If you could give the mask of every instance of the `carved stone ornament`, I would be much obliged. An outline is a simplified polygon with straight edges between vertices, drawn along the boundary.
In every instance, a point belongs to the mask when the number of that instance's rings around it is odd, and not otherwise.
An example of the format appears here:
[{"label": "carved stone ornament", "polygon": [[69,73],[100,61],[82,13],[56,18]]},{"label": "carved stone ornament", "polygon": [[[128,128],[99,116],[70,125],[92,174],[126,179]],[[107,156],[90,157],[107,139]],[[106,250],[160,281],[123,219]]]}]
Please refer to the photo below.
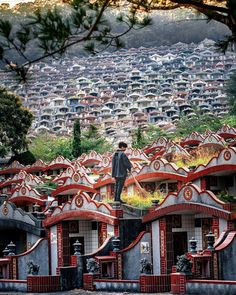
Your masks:
[{"label": "carved stone ornament", "polygon": [[6,207],[8,206],[4,204],[3,208],[2,209],[3,215],[6,216],[8,215],[9,211],[8,207]]},{"label": "carved stone ornament", "polygon": [[99,271],[99,265],[97,261],[93,258],[88,258],[90,259],[87,259],[86,267],[88,272],[92,274],[98,273]]},{"label": "carved stone ornament", "polygon": [[178,260],[176,265],[176,269],[178,273],[179,272],[190,275],[192,274],[192,262],[188,259],[186,255],[180,255],[182,256],[177,256],[177,260]]},{"label": "carved stone ornament", "polygon": [[31,260],[32,261],[27,262],[28,270],[28,274],[31,275],[38,275],[40,266],[36,264],[33,264],[35,263]]},{"label": "carved stone ornament", "polygon": [[193,193],[193,192],[191,188],[187,187],[188,188],[185,188],[183,193],[185,200],[190,201],[192,199]]},{"label": "carved stone ornament", "polygon": [[231,155],[230,151],[225,151],[224,154],[224,158],[227,162],[228,161],[231,159]]},{"label": "carved stone ornament", "polygon": [[140,273],[147,274],[152,274],[152,263],[147,260],[146,258],[142,258],[140,261],[140,265],[141,265],[140,269]]},{"label": "carved stone ornament", "polygon": [[83,200],[82,196],[78,196],[75,201],[76,206],[79,208],[81,208],[83,205]]}]

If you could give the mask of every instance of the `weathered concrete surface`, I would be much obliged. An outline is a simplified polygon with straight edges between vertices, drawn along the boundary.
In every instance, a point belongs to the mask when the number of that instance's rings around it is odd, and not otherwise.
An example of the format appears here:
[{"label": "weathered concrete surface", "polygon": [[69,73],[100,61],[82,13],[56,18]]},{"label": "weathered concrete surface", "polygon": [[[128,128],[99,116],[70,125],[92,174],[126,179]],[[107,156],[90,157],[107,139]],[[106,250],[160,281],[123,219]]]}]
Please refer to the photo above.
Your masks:
[{"label": "weathered concrete surface", "polygon": [[87,291],[80,289],[75,289],[75,290],[59,292],[49,293],[24,293],[16,292],[0,292],[0,295],[20,295],[24,294],[31,295],[69,295],[107,295],[123,295],[127,294],[134,295],[148,295],[152,294],[159,295],[171,295],[171,293],[130,293],[126,292],[122,293],[118,293],[100,292],[95,292]]},{"label": "weathered concrete surface", "polygon": [[235,295],[236,293],[236,285],[232,284],[212,284],[206,283],[208,284],[200,283],[202,284],[196,283],[187,283],[186,287],[187,291],[187,294],[191,294],[195,295],[199,294],[200,295],[202,294],[207,295]]},{"label": "weathered concrete surface", "polygon": [[218,262],[220,267],[219,268],[219,279],[222,280],[230,280],[235,281],[236,277],[236,260],[231,258],[236,257],[236,239],[234,238],[233,242],[228,246],[224,249],[218,252],[219,262]]},{"label": "weathered concrete surface", "polygon": [[151,250],[149,249],[147,254],[143,253],[141,253],[141,243],[144,242],[148,242],[150,246],[151,244],[151,237],[150,233],[145,233],[143,237],[141,239],[139,243],[138,243],[132,248],[128,251],[123,253],[123,272],[124,278],[122,279],[129,280],[135,280],[139,279],[141,266],[140,261],[142,258],[146,258],[148,262],[151,262]]}]

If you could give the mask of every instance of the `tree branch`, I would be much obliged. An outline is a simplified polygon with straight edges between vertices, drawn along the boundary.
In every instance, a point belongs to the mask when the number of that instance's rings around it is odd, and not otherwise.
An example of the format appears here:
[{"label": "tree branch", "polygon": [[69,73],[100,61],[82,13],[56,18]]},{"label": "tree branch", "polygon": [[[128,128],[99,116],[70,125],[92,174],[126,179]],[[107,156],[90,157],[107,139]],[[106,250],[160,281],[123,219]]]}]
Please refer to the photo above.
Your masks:
[{"label": "tree branch", "polygon": [[213,5],[209,5],[204,3],[200,1],[199,2],[195,0],[171,0],[171,1],[180,5],[187,6],[194,8],[198,10],[202,9],[205,10],[224,13],[227,14],[229,13],[229,9],[225,7],[222,7]]},{"label": "tree branch", "polygon": [[[81,38],[67,44],[63,47],[63,50],[65,50],[70,47],[79,43],[83,41],[89,40],[94,31],[99,23],[102,17],[104,12],[108,6],[110,1],[111,0],[105,0],[96,19],[96,20],[90,29],[87,35],[86,35]],[[43,59],[50,57],[61,52],[62,48],[60,48],[58,49],[53,51],[37,58],[31,61],[29,61],[22,65],[22,67],[30,66],[31,65],[38,62]]]}]

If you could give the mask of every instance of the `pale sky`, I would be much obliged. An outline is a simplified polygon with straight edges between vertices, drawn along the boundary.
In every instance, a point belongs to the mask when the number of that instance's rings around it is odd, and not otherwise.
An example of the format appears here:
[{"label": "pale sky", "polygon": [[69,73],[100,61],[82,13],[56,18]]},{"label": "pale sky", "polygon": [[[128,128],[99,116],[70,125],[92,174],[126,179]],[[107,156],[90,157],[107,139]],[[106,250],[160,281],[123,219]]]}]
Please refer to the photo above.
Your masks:
[{"label": "pale sky", "polygon": [[35,2],[32,0],[0,0],[0,4],[5,3],[9,3],[11,7],[18,3],[23,2]]}]

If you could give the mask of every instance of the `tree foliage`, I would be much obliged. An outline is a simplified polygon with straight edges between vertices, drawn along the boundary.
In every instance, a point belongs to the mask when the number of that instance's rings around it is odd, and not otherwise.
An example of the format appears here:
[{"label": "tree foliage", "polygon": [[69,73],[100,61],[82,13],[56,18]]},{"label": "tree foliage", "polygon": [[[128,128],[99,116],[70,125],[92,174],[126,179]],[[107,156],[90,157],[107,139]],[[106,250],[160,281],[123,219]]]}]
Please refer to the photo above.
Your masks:
[{"label": "tree foliage", "polygon": [[[111,150],[111,145],[107,142],[105,138],[100,135],[96,127],[91,126],[88,131],[81,132],[81,141],[80,152],[76,154],[75,152],[78,152],[78,142],[74,137],[70,137],[58,136],[50,134],[42,134],[33,139],[29,147],[30,150],[36,159],[40,159],[47,162],[51,161],[60,155],[71,160],[75,159],[83,153],[87,153],[94,150],[101,154],[107,151]],[[74,132],[78,127],[78,120],[75,124]],[[76,146],[74,149],[74,143]]]},{"label": "tree foliage", "polygon": [[17,161],[22,164],[25,165],[31,165],[35,163],[36,161],[36,159],[34,155],[28,150],[24,152],[16,155],[12,157],[11,158],[9,162],[9,164],[15,161]]},{"label": "tree foliage", "polygon": [[189,118],[185,116],[181,117],[179,121],[177,122],[176,127],[175,136],[178,137],[184,137],[194,132],[204,133],[207,130],[215,131],[219,130],[222,125],[221,120],[217,117],[211,114],[202,114],[199,110],[195,110],[196,115]]},{"label": "tree foliage", "polygon": [[14,155],[26,150],[27,148],[27,141],[26,137],[29,129],[31,125],[33,118],[32,113],[27,109],[23,107],[20,98],[8,92],[4,89],[0,89],[0,156],[4,156],[9,153],[11,153]]},{"label": "tree foliage", "polygon": [[54,159],[58,156],[61,155],[69,159],[73,159],[71,144],[71,139],[66,137],[61,136],[57,136],[50,134],[42,134],[33,139],[29,146],[29,149],[35,157],[36,159],[40,159],[46,162],[48,162]]},{"label": "tree foliage", "polygon": [[92,150],[93,150],[101,154],[102,154],[107,151],[109,151],[113,148],[111,146],[104,137],[100,135],[96,126],[92,125],[91,124],[89,130],[82,133],[81,143],[82,153],[87,153]]},{"label": "tree foliage", "polygon": [[230,110],[230,114],[232,115],[236,115],[236,70],[231,76],[230,80],[228,80],[226,87],[226,92],[229,104]]},{"label": "tree foliage", "polygon": [[234,115],[229,115],[225,116],[225,117],[221,119],[222,125],[228,125],[232,127],[236,127],[236,116]]},{"label": "tree foliage", "polygon": [[146,145],[146,141],[144,137],[143,130],[142,131],[141,126],[140,126],[135,130],[133,131],[132,142],[132,147],[135,148],[142,148]]},{"label": "tree foliage", "polygon": [[[139,29],[149,25],[151,21],[149,17],[145,15],[141,18],[137,18],[137,10],[131,5],[129,11],[121,14],[117,17],[117,22],[124,25],[122,31],[114,32],[110,22],[105,18],[104,14],[107,9],[114,4],[112,0],[93,1],[85,0],[74,0],[68,1],[68,5],[61,9],[57,7],[46,9],[39,9],[32,15],[21,22],[16,29],[8,19],[0,20],[0,58],[4,64],[6,64],[10,70],[14,71],[23,81],[26,81],[27,73],[31,65],[38,62],[44,58],[61,55],[69,48],[78,44],[83,44],[85,49],[93,54],[101,50],[104,50],[110,46],[121,48],[123,44],[120,38],[133,29]],[[27,51],[32,41],[39,50],[37,58],[31,59]],[[21,60],[20,64],[10,59],[9,52],[14,54],[17,60]]]},{"label": "tree foliage", "polygon": [[217,43],[219,47],[224,53],[230,44],[235,48],[236,38],[236,1],[234,0],[181,0],[146,0],[126,0],[140,10],[143,9],[146,11],[159,10],[169,10],[178,8],[182,7],[191,8],[200,13],[204,14],[207,18],[208,21],[214,20],[221,23],[225,25],[230,29],[231,33],[230,35],[226,36],[226,38]]},{"label": "tree foliage", "polygon": [[79,157],[82,153],[81,144],[81,133],[80,124],[80,120],[81,119],[77,118],[74,124],[73,128],[73,132],[72,147],[72,154],[75,158]]},{"label": "tree foliage", "polygon": [[[27,18],[15,27],[8,19],[0,19],[0,60],[19,76],[21,80],[26,81],[27,73],[31,65],[47,57],[55,57],[62,54],[69,48],[75,45],[82,44],[86,50],[93,54],[106,49],[111,46],[118,48],[123,47],[122,37],[132,30],[143,28],[151,24],[151,19],[148,13],[154,10],[168,10],[183,7],[192,8],[206,16],[208,20],[214,20],[227,26],[232,33],[218,44],[223,51],[227,51],[229,44],[236,44],[236,4],[235,0],[204,0],[200,1],[196,0],[129,0],[125,1],[111,0],[101,0],[97,1],[81,0],[65,0],[66,6],[61,9],[57,7],[46,9],[38,9],[32,16]],[[115,29],[105,16],[105,12],[114,8],[118,9],[122,12],[117,17],[117,23],[121,25]],[[38,54],[35,58],[31,58],[28,50],[33,41],[34,47],[38,49]],[[15,56],[17,60],[12,60],[10,56]]]},{"label": "tree foliage", "polygon": [[167,133],[166,133],[157,126],[149,124],[147,128],[143,129],[139,126],[138,128],[133,130],[132,141],[132,147],[135,148],[142,148],[148,144],[156,140],[160,137],[162,136],[167,137],[169,137]]}]

